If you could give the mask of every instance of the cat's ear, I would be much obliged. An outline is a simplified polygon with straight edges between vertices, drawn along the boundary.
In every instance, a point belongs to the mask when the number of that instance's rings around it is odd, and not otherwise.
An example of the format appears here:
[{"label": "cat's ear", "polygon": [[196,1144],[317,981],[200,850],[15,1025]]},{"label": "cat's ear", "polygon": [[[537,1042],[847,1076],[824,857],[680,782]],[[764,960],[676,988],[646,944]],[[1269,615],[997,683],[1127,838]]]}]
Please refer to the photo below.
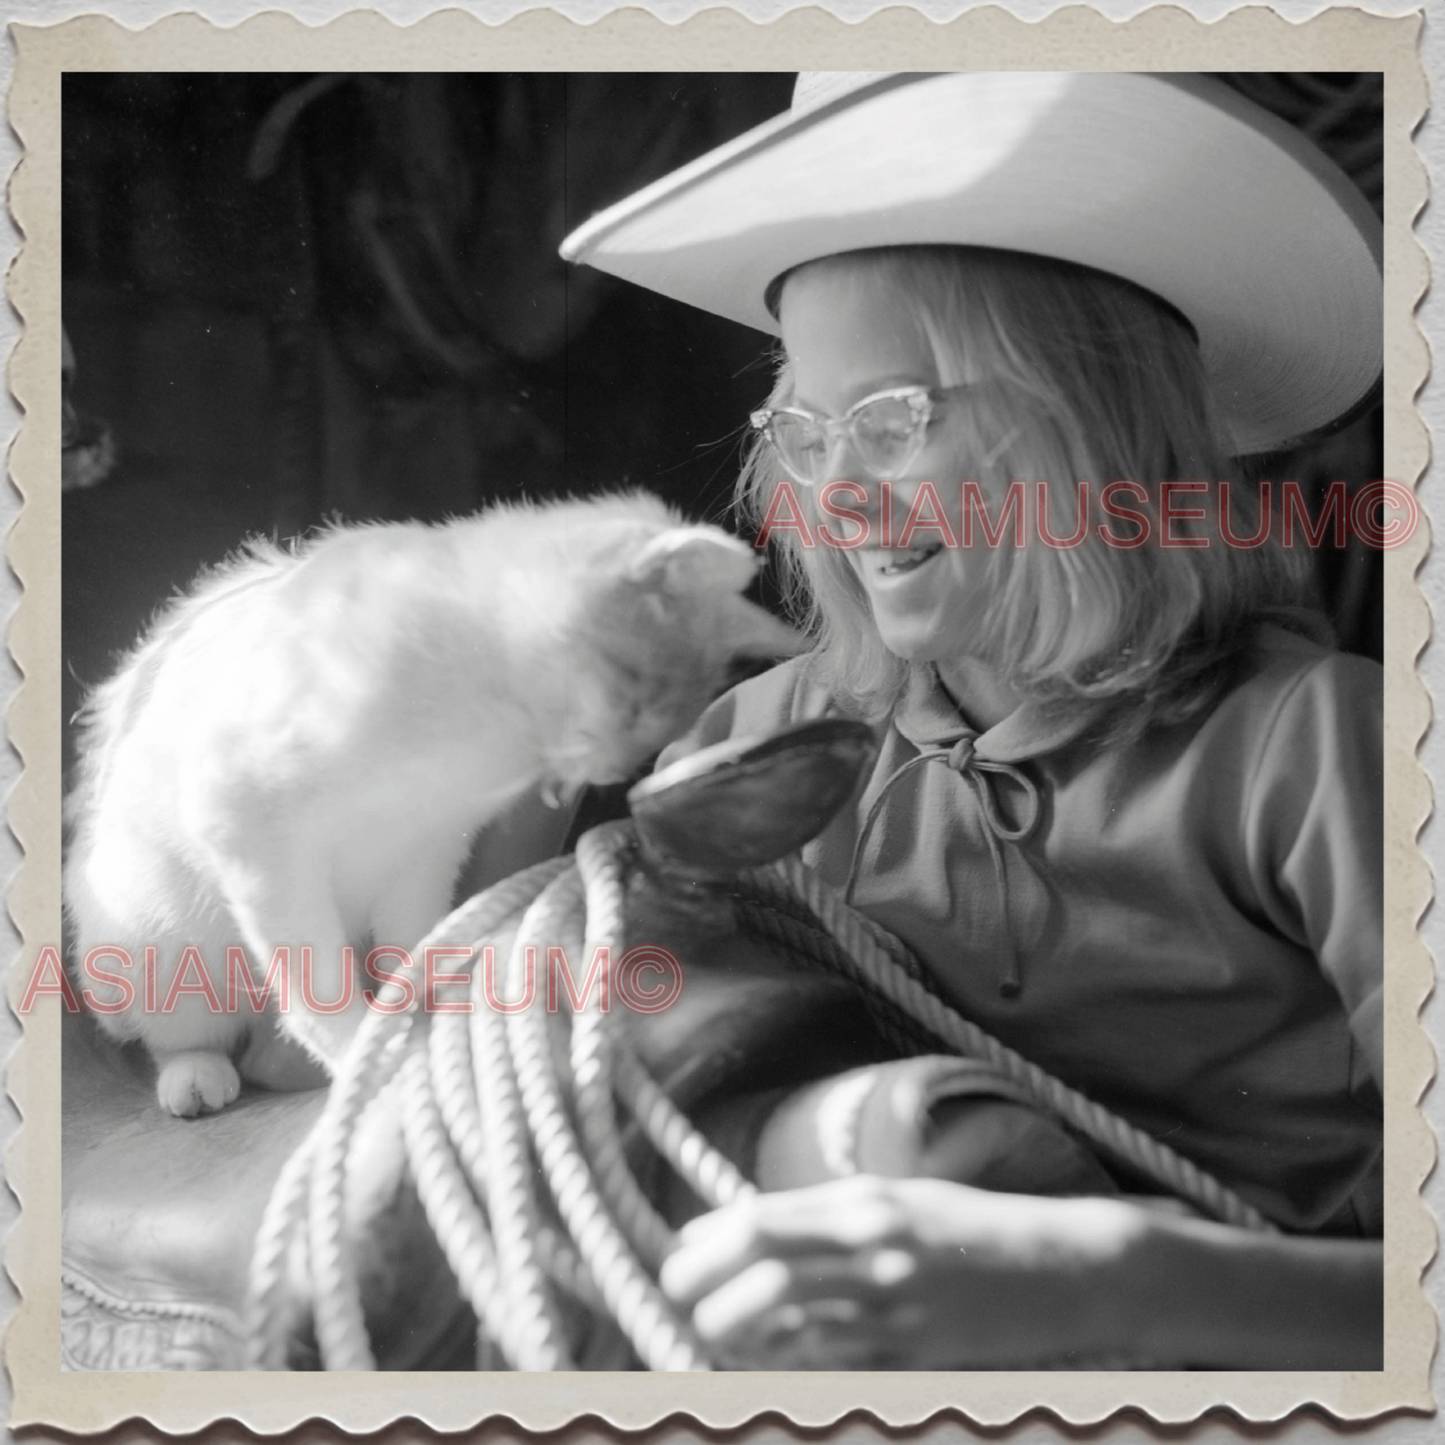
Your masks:
[{"label": "cat's ear", "polygon": [[759,563],[749,545],[717,528],[692,526],[671,528],[651,538],[632,560],[628,574],[645,587],[677,595],[744,591],[753,581]]}]

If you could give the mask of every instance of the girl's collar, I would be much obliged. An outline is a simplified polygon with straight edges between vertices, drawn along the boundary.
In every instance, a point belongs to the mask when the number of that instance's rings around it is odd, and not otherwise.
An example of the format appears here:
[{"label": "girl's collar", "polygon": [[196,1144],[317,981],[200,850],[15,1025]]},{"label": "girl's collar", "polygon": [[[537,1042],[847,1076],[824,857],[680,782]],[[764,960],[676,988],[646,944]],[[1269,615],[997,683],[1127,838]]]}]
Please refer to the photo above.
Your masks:
[{"label": "girl's collar", "polygon": [[902,696],[893,714],[893,724],[903,737],[920,748],[950,745],[965,737],[973,737],[978,757],[1003,763],[1015,763],[1052,753],[1077,740],[1099,720],[1106,706],[1081,702],[1067,706],[1025,703],[990,729],[980,732],[967,723],[946,691],[934,666],[930,664],[911,668]]}]

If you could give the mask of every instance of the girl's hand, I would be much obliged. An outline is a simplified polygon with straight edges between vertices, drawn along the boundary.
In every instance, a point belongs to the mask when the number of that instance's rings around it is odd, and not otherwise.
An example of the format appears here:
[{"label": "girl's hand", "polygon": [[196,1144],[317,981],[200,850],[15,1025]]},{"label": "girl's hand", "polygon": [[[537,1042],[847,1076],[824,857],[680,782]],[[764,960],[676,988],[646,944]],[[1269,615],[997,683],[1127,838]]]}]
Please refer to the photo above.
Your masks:
[{"label": "girl's hand", "polygon": [[1149,1231],[1145,1211],[1112,1199],[1051,1199],[993,1193],[933,1179],[889,1179],[861,1176],[794,1191],[756,1195],[690,1222],[661,1273],[662,1288],[691,1317],[699,1335],[724,1363],[745,1368],[1004,1368],[1046,1363],[1090,1367],[1103,1358],[1149,1349],[1145,1321],[1131,1319],[1119,1291],[1130,1252]]}]

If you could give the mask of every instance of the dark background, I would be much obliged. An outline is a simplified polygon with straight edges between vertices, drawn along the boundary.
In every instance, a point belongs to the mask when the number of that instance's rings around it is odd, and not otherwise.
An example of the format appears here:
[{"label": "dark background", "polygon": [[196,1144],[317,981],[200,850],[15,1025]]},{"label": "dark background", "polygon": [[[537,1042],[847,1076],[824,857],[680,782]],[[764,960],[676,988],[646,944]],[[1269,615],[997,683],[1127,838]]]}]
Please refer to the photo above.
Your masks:
[{"label": "dark background", "polygon": [[[580,493],[632,483],[661,493],[698,518],[725,519],[747,414],[770,389],[767,337],[556,259],[560,238],[594,211],[787,107],[792,74],[692,75],[506,74],[419,75],[67,74],[63,91],[63,318],[77,358],[67,477],[95,483],[66,492],[62,521],[66,727],[86,685],[100,680],[163,598],[250,533],[296,534],[326,518],[442,518],[498,498]],[[1379,75],[1247,75],[1226,78],[1316,137],[1381,208]],[[1346,646],[1379,657],[1383,635],[1379,556],[1353,547],[1317,555],[1318,591]],[[1320,487],[1341,478],[1353,489],[1381,476],[1379,410],[1296,454],[1256,459],[1251,473]]]}]

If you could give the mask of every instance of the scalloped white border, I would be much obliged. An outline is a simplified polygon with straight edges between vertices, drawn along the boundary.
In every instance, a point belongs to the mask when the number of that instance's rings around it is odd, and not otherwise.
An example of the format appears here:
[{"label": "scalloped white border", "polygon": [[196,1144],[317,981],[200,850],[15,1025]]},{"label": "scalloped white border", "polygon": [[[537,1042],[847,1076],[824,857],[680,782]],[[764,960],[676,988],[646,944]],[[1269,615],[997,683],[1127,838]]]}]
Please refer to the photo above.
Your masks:
[{"label": "scalloped white border", "polygon": [[[435,63],[523,69],[541,64],[668,68],[701,53],[708,68],[806,65],[826,68],[937,65],[941,39],[971,65],[1010,64],[1008,47],[1049,41],[1049,63],[1145,68],[1387,69],[1388,349],[1387,475],[1413,481],[1424,468],[1427,441],[1411,397],[1426,374],[1426,347],[1408,312],[1425,285],[1426,258],[1409,233],[1409,219],[1424,200],[1424,175],[1407,136],[1425,101],[1412,24],[1340,9],[1303,28],[1264,10],[1237,12],[1206,28],[1175,7],[1154,9],[1123,28],[1080,6],[1027,31],[994,6],[975,11],[940,32],[913,9],[891,11],[861,26],[786,4],[749,4],[758,16],[788,13],[764,36],[737,12],[709,11],[680,28],[674,23],[704,6],[658,3],[668,26],[639,11],[619,12],[599,0],[564,6],[585,28],[542,10],[499,28],[451,11],[399,36],[376,12],[350,14],[322,31],[275,13],[224,31],[191,14],[134,34],[98,17],[17,35],[21,58],[11,99],[12,121],[32,155],[11,181],[12,210],[30,242],[10,276],[10,295],[28,330],[11,361],[11,385],[28,418],[11,455],[11,472],[28,499],[8,544],[12,563],[27,588],[9,637],[27,682],[10,716],[12,737],[28,766],[11,799],[11,825],[28,852],[10,896],[11,913],[28,940],[58,937],[58,386],[58,68],[431,68]],[[1387,567],[1387,743],[1391,818],[1389,1051],[1400,1062],[1389,1086],[1391,1198],[1386,1372],[1340,1375],[1246,1373],[663,1376],[95,1376],[59,1373],[57,1020],[33,1015],[10,1075],[10,1091],[31,1123],[6,1161],[26,1211],[7,1248],[7,1262],[25,1297],[5,1342],[15,1395],[11,1419],[90,1432],[136,1415],[186,1432],[225,1416],[271,1432],[316,1415],[357,1431],[409,1416],[452,1430],[498,1415],[541,1430],[591,1415],[633,1429],[682,1413],[713,1426],[732,1426],[772,1410],[803,1426],[822,1426],[861,1409],[894,1426],[926,1419],[941,1410],[995,1427],[1041,1405],[1074,1424],[1103,1419],[1124,1407],[1179,1422],[1221,1405],[1250,1420],[1279,1419],[1302,1404],[1321,1404],[1342,1419],[1364,1419],[1401,1406],[1426,1409],[1434,1318],[1414,1282],[1433,1250],[1433,1229],[1415,1194],[1434,1152],[1412,1104],[1434,1069],[1428,1044],[1414,1020],[1431,975],[1413,924],[1429,895],[1429,874],[1411,839],[1429,810],[1429,789],[1412,756],[1429,711],[1412,666],[1430,626],[1413,574],[1427,550],[1423,533]],[[223,24],[256,7],[211,5]],[[407,20],[421,7],[382,1],[385,12]],[[849,5],[849,20],[880,7]],[[492,7],[488,22],[523,7]],[[1211,18],[1229,7],[1199,5]]]}]

